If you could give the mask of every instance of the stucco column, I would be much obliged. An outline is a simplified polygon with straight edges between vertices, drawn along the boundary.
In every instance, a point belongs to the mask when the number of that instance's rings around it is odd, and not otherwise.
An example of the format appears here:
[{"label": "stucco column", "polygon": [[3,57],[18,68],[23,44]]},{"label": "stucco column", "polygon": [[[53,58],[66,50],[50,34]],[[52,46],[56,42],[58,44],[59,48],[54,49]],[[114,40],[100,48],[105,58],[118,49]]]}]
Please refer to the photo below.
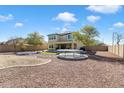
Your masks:
[{"label": "stucco column", "polygon": [[53,44],[53,48],[56,49],[56,44]]},{"label": "stucco column", "polygon": [[57,45],[59,46],[59,49],[61,49],[61,45]]},{"label": "stucco column", "polygon": [[74,43],[72,43],[71,48],[74,49]]}]

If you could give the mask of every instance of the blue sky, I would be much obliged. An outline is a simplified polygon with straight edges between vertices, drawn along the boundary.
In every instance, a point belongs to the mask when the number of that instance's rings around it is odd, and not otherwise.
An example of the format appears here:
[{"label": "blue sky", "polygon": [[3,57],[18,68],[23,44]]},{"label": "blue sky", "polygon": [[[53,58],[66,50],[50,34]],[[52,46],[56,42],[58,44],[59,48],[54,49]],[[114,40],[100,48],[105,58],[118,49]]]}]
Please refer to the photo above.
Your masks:
[{"label": "blue sky", "polygon": [[5,41],[11,38],[16,37],[26,37],[28,33],[30,33],[36,31],[40,33],[45,36],[45,40],[47,40],[47,35],[51,33],[59,32],[72,31],[76,31],[80,29],[82,27],[88,24],[95,26],[100,33],[100,37],[98,39],[108,44],[111,44],[112,33],[115,32],[123,33],[124,31],[124,11],[123,6],[86,6],[82,5],[82,6],[77,5],[71,6],[73,5],[65,6],[42,6],[44,5],[38,6],[33,6],[35,5],[29,6],[14,6],[10,5],[12,6],[0,6],[0,41]]}]

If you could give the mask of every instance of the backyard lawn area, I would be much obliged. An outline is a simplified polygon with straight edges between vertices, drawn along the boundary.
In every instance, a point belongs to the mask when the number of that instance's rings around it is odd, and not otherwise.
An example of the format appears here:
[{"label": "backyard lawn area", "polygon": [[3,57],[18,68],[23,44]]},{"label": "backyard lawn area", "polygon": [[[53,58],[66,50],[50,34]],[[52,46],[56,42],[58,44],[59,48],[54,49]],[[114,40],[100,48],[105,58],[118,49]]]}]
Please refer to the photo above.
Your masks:
[{"label": "backyard lawn area", "polygon": [[56,55],[58,53],[48,52],[41,52],[41,54],[50,55]]},{"label": "backyard lawn area", "polygon": [[[89,55],[89,58],[85,60],[75,61],[71,61],[63,60],[56,58],[56,55],[51,55],[51,56],[39,54],[35,56],[37,56],[37,58],[44,59],[51,59],[51,62],[47,63],[47,64],[32,66],[18,66],[1,69],[0,70],[0,87],[33,87],[31,88],[40,87],[42,88],[47,87],[62,87],[66,88],[69,87],[73,88],[74,87],[78,88],[89,87],[124,87],[124,60],[110,53],[106,52],[97,52],[96,55]],[[16,57],[16,55],[6,54],[0,54],[0,63],[2,63],[2,60],[4,60],[4,62],[8,62],[7,61],[1,58],[4,58],[9,55]],[[18,59],[18,62],[25,61],[20,59]],[[32,62],[33,58],[29,60]],[[11,59],[14,60],[16,59]]]}]

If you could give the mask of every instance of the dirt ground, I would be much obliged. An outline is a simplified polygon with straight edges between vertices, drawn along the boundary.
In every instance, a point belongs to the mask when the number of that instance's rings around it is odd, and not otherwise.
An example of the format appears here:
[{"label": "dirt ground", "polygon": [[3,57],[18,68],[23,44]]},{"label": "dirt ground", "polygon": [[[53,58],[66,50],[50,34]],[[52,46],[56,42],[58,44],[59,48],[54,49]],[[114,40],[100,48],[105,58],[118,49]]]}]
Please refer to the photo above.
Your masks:
[{"label": "dirt ground", "polygon": [[33,55],[28,56],[30,55],[26,56],[22,55],[24,56],[15,55],[12,55],[8,54],[10,55],[0,55],[0,69],[12,67],[19,66],[32,66],[45,64],[50,62],[52,60],[48,59],[43,58],[45,59],[42,58],[39,58],[35,55],[31,56]]},{"label": "dirt ground", "polygon": [[[67,61],[59,59],[58,60],[54,54],[54,56],[48,55],[40,55],[36,56],[39,58],[43,58],[48,59],[49,57],[53,61],[46,64],[37,66],[15,67],[8,68],[2,69],[0,71],[0,87],[15,87],[24,88],[22,87],[29,88],[34,88],[38,87],[43,88],[47,87],[47,88],[51,87],[53,88],[57,87],[62,88],[62,87],[66,88],[70,87],[71,88],[75,88],[94,87],[100,88],[107,87],[114,87],[112,88],[119,87],[124,87],[124,60],[110,53],[106,52],[97,52],[96,55],[89,55],[89,57],[87,60],[77,61]],[[0,60],[1,62],[1,58],[0,56]]]}]

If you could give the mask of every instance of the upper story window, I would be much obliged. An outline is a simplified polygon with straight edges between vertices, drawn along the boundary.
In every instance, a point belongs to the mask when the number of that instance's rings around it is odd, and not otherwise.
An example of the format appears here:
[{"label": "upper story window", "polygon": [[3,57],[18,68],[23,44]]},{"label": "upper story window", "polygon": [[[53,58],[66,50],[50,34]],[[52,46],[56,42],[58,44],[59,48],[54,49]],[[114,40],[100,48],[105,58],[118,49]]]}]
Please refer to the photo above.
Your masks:
[{"label": "upper story window", "polygon": [[68,34],[67,37],[68,40],[72,40],[72,34]]},{"label": "upper story window", "polygon": [[51,35],[50,37],[49,35],[49,40],[55,40],[56,39],[56,35]]},{"label": "upper story window", "polygon": [[53,48],[53,45],[49,45],[49,48]]}]

